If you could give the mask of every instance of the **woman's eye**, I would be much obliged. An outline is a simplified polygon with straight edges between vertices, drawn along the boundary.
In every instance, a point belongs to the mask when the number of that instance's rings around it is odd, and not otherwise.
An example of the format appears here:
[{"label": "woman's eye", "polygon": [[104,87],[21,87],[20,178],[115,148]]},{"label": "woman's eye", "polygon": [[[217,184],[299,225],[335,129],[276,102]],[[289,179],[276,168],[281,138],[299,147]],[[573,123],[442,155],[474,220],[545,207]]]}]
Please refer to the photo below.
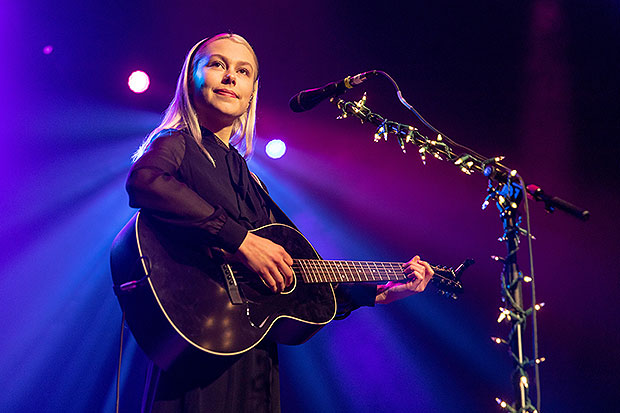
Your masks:
[{"label": "woman's eye", "polygon": [[219,61],[211,61],[208,66],[211,67],[224,67],[224,66],[223,62]]}]

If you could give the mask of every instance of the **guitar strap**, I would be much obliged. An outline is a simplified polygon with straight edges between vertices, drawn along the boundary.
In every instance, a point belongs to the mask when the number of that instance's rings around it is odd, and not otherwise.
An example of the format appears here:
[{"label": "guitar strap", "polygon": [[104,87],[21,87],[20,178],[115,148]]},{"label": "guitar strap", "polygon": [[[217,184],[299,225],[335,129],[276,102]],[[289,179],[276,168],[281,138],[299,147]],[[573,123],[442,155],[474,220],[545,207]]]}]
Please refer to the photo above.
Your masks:
[{"label": "guitar strap", "polygon": [[273,215],[275,222],[287,225],[299,231],[299,230],[289,217],[287,216],[270,196],[266,187],[264,183],[259,179],[257,175],[250,171],[251,175],[258,184],[261,189],[261,194],[266,203]]}]

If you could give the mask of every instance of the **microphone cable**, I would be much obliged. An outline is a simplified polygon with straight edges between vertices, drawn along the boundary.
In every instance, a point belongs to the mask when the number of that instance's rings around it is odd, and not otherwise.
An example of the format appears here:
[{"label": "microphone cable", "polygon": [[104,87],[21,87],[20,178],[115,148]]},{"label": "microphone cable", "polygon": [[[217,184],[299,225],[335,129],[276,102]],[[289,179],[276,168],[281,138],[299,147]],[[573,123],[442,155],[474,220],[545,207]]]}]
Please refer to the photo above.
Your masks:
[{"label": "microphone cable", "polygon": [[462,149],[470,153],[483,159],[485,158],[472,149],[464,145],[458,143],[450,139],[448,136],[437,129],[431,124],[410,104],[406,100],[403,96],[401,91],[396,81],[387,73],[383,71],[379,70],[373,70],[372,72],[382,75],[388,79],[396,90],[397,96],[402,105],[406,107],[410,111],[428,128],[432,131],[442,136],[443,139],[449,143]]},{"label": "microphone cable", "polygon": [[[537,304],[536,298],[532,241],[531,230],[531,220],[529,206],[527,196],[524,196],[526,221],[528,244],[528,255],[530,271],[531,285],[532,324],[532,343],[534,358],[534,380],[536,391],[536,408],[540,413],[541,399],[540,377],[539,360],[539,345],[538,336],[537,313],[535,306]],[[449,143],[462,149],[482,159],[485,158],[472,149],[466,146],[453,141],[445,134],[441,132],[432,125],[410,104],[405,100],[397,83],[390,75],[383,71],[379,70],[375,70],[374,72],[382,75],[390,81],[396,90],[397,96],[400,102],[418,118],[427,128],[440,135]],[[526,187],[522,177],[517,175],[524,192]]]}]

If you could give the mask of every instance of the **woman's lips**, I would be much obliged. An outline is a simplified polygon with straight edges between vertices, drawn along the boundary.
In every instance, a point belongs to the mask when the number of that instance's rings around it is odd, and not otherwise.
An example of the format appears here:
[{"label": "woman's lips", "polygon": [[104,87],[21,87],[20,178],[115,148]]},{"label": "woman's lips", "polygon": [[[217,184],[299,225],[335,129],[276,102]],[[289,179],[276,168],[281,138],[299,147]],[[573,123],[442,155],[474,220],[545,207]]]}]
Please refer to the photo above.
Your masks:
[{"label": "woman's lips", "polygon": [[232,90],[224,89],[218,89],[214,90],[214,92],[219,95],[236,98],[238,98],[238,95],[234,92]]}]

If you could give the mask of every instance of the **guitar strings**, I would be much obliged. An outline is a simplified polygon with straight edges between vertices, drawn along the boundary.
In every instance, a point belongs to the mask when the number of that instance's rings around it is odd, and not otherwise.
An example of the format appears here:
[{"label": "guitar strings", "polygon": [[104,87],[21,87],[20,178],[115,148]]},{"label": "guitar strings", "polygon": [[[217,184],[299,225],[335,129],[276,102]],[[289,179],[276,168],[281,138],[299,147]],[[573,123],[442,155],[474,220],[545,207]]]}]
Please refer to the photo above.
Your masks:
[{"label": "guitar strings", "polygon": [[[337,271],[341,273],[344,271],[345,275],[356,277],[362,282],[364,277],[366,281],[376,281],[384,280],[384,277],[395,276],[387,279],[396,281],[407,279],[402,271],[402,267],[403,263],[397,262],[351,261],[334,261],[314,259],[294,259],[293,270],[299,272],[302,276],[317,275],[311,279],[317,282],[319,277],[326,278],[338,277]],[[445,282],[455,282],[455,280],[439,273],[437,268],[433,268],[436,273],[432,276]],[[370,280],[366,273],[359,274],[365,270],[370,270]],[[341,275],[337,281],[345,281]],[[377,275],[382,278],[376,279]]]}]

